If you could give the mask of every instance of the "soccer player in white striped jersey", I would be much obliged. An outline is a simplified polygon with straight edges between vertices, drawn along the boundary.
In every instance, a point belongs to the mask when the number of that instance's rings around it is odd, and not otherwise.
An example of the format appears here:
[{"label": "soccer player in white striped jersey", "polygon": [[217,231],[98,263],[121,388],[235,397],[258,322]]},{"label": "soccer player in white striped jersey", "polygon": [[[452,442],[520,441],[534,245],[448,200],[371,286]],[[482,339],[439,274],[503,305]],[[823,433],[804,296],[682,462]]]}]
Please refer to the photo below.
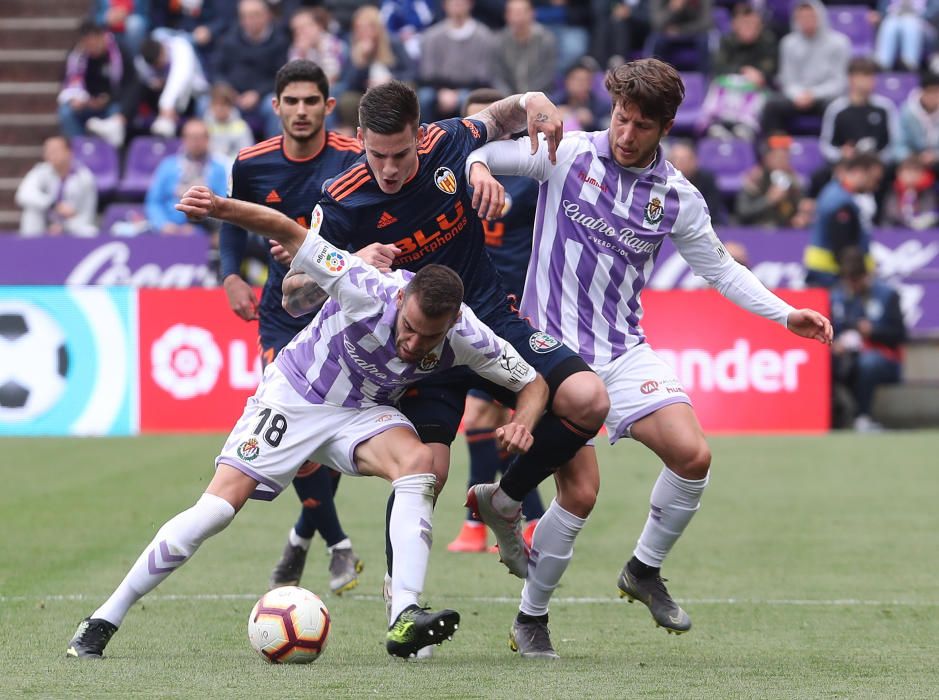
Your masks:
[{"label": "soccer player in white striped jersey", "polygon": [[[624,566],[617,582],[623,596],[646,603],[656,623],[677,634],[691,629],[690,617],[671,598],[659,574],[663,561],[696,512],[708,479],[711,455],[699,422],[675,373],[649,346],[642,331],[640,293],[649,277],[661,242],[668,235],[695,272],[737,305],[787,327],[795,334],[829,344],[833,333],[826,317],[811,309],[794,309],[764,287],[751,272],[734,261],[715,234],[702,196],[664,157],[660,142],[669,131],[685,91],[676,69],[653,58],[628,63],[607,74],[605,85],[613,101],[611,126],[607,131],[566,133],[558,148],[556,163],[547,161],[544,148],[533,154],[529,139],[492,143],[470,155],[466,168],[472,186],[491,187],[491,175],[525,175],[541,181],[531,262],[521,305],[521,314],[580,354],[605,382],[612,402],[606,425],[611,443],[628,436],[649,447],[665,463],[651,493],[650,513],[631,558]],[[549,599],[570,559],[580,522],[553,502],[536,529],[518,617],[513,627],[513,647],[529,656],[555,656],[546,627]]]},{"label": "soccer player in white striped jersey", "polygon": [[[518,408],[512,421],[496,431],[502,447],[513,453],[525,453],[533,443],[531,431],[546,408],[548,385],[508,342],[499,337],[462,302],[463,286],[459,276],[447,267],[429,264],[416,273],[401,271],[383,274],[360,258],[329,244],[318,234],[323,215],[316,207],[309,234],[277,239],[295,257],[292,268],[308,275],[330,298],[313,320],[268,364],[257,392],[250,399],[215,462],[216,472],[197,504],[166,522],[107,601],[80,624],[66,652],[72,657],[99,657],[131,606],[191,558],[203,541],[225,529],[249,497],[271,500],[290,483],[301,465],[311,458],[350,475],[378,476],[390,480],[396,496],[388,525],[395,560],[391,574],[392,622],[385,639],[389,654],[406,658],[451,636],[459,624],[459,614],[452,610],[429,611],[418,607],[430,554],[436,479],[431,449],[421,442],[412,423],[393,405],[409,386],[434,373],[461,365],[517,394]],[[206,188],[192,187],[179,207],[191,216],[206,216],[229,200],[214,197]]]}]

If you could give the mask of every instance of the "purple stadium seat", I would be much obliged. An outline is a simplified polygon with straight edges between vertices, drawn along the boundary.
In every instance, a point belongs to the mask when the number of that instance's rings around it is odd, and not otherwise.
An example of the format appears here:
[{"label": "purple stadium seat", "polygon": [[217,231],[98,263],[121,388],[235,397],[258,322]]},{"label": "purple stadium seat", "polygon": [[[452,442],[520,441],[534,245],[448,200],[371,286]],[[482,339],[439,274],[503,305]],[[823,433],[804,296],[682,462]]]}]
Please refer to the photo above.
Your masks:
[{"label": "purple stadium seat", "polygon": [[853,56],[868,55],[873,51],[875,30],[868,20],[869,7],[860,5],[829,6],[828,11],[831,29],[842,32],[851,40]]},{"label": "purple stadium seat", "polygon": [[919,79],[917,75],[913,73],[880,73],[876,76],[875,93],[886,97],[891,100],[899,107],[905,101],[908,96],[919,84]]},{"label": "purple stadium seat", "polygon": [[103,234],[119,236],[133,236],[150,231],[143,205],[124,203],[112,203],[105,210],[101,218],[100,230]]},{"label": "purple stadium seat", "polygon": [[827,164],[821,152],[818,140],[815,136],[803,136],[801,137],[793,137],[790,149],[790,160],[794,170],[799,174],[804,183],[808,183],[813,172]]},{"label": "purple stadium seat", "polygon": [[89,136],[78,136],[71,139],[74,157],[94,174],[99,194],[104,196],[112,194],[118,185],[119,175],[119,163],[118,154],[115,148],[100,138]]},{"label": "purple stadium seat", "polygon": [[715,174],[718,186],[723,194],[735,194],[739,191],[744,174],[755,165],[756,161],[752,143],[740,139],[724,140],[707,137],[699,140],[697,150],[699,162]]},{"label": "purple stadium seat", "polygon": [[117,190],[121,195],[128,198],[141,199],[147,191],[152,175],[163,158],[176,152],[179,147],[179,140],[148,136],[141,136],[134,139],[131,143],[125,159],[124,173]]},{"label": "purple stadium seat", "polygon": [[673,130],[677,134],[692,134],[699,117],[701,108],[707,93],[708,83],[705,75],[701,73],[681,73],[685,89],[685,97],[677,113]]},{"label": "purple stadium seat", "polygon": [[727,7],[717,5],[712,8],[712,18],[714,26],[719,38],[730,33],[731,29],[731,10]]}]

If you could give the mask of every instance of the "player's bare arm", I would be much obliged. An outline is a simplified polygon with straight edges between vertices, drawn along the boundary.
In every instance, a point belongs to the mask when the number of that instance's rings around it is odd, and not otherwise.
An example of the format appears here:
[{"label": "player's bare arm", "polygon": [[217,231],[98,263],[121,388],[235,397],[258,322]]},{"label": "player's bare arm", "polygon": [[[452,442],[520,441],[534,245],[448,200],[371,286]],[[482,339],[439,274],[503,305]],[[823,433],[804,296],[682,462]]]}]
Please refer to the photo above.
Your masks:
[{"label": "player's bare arm", "polygon": [[223,281],[223,286],[231,309],[241,318],[246,321],[258,320],[258,301],[253,289],[238,274],[230,274]]},{"label": "player's bare arm", "polygon": [[472,205],[481,219],[495,220],[503,216],[504,206],[504,188],[492,174],[487,166],[481,162],[476,162],[471,167],[468,183],[473,189]]},{"label": "player's bare arm", "polygon": [[289,255],[294,256],[306,238],[307,229],[280,212],[265,206],[231,198],[220,197],[204,186],[198,185],[189,188],[175,208],[194,220],[199,220],[209,217],[227,221],[247,230],[254,231],[279,243]]},{"label": "player's bare arm", "polygon": [[282,285],[282,306],[292,317],[297,318],[319,309],[326,300],[328,295],[310,276],[300,270],[290,269],[285,276]]},{"label": "player's bare arm", "polygon": [[563,120],[559,110],[542,92],[530,92],[523,95],[513,95],[492,104],[487,108],[472,117],[486,125],[488,141],[494,141],[526,129],[531,139],[532,154],[536,153],[538,146],[538,133],[544,133],[550,162],[555,164],[557,147],[563,135]]},{"label": "player's bare arm", "polygon": [[824,344],[831,345],[833,340],[833,330],[830,320],[822,314],[812,309],[805,309],[792,310],[787,319],[787,328],[798,336],[814,339]]},{"label": "player's bare arm", "polygon": [[548,386],[540,374],[518,392],[516,411],[511,421],[495,431],[495,435],[501,449],[513,454],[523,454],[529,450],[533,442],[531,432],[544,412],[549,394]]}]

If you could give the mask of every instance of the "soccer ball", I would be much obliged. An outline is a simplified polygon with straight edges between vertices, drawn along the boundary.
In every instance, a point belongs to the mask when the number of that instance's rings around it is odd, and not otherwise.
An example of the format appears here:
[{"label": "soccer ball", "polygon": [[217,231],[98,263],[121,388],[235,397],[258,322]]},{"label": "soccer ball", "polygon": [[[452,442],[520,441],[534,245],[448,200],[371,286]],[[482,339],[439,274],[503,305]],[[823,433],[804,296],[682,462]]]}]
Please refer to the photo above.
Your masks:
[{"label": "soccer ball", "polygon": [[260,598],[251,612],[248,622],[248,637],[253,648],[270,663],[306,664],[315,661],[325,648],[330,628],[330,618],[328,610],[319,597],[305,589],[293,586],[284,586],[269,591]]},{"label": "soccer ball", "polygon": [[49,313],[34,305],[23,301],[5,300],[0,303],[0,420],[23,421],[35,418],[45,413],[55,405],[64,393],[69,362],[69,358],[65,335],[59,324]]}]

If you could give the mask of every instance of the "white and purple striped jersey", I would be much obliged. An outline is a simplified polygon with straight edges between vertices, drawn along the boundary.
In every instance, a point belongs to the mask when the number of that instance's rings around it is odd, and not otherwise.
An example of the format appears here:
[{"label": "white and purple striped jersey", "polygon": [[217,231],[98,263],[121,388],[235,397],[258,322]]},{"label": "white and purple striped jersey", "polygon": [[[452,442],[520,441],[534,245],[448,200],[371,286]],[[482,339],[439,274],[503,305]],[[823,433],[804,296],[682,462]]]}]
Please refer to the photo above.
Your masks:
[{"label": "white and purple striped jersey", "polygon": [[665,159],[660,147],[652,166],[642,169],[618,166],[611,152],[608,131],[567,133],[559,144],[555,165],[549,162],[544,142],[532,156],[529,138],[491,143],[469,155],[466,173],[476,161],[485,163],[494,175],[523,175],[540,180],[532,255],[520,309],[533,325],[559,339],[593,365],[604,365],[643,341],[641,293],[649,277],[664,237],[668,235],[695,272],[742,307],[785,325],[792,308],[766,289],[748,270],[731,259],[714,232],[703,196]]},{"label": "white and purple striped jersey", "polygon": [[275,362],[294,389],[310,403],[355,408],[393,404],[408,386],[434,373],[459,365],[465,365],[481,376],[517,393],[536,377],[535,371],[508,342],[498,336],[463,303],[460,317],[439,346],[417,363],[406,362],[397,356],[395,342],[398,292],[406,286],[413,273],[400,271],[384,274],[358,257],[329,244],[318,233],[320,217],[317,206],[310,231],[292,266],[306,273],[331,297],[316,316],[278,355]]}]

